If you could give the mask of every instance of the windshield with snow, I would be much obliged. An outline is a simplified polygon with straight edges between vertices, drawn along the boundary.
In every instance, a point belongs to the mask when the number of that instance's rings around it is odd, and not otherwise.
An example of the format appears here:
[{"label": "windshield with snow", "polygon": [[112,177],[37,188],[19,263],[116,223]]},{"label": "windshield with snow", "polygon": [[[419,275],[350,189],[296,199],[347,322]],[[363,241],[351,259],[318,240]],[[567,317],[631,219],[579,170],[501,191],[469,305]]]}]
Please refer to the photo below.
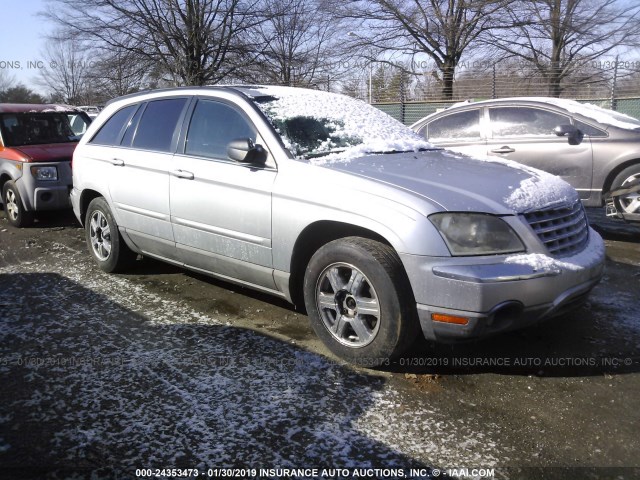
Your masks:
[{"label": "windshield with snow", "polygon": [[407,127],[376,108],[358,100],[338,94],[285,87],[265,87],[258,89],[259,95],[253,95],[253,100],[269,119],[286,146],[296,158],[333,158],[338,159],[351,158],[371,153],[414,151],[432,147],[427,142]]}]

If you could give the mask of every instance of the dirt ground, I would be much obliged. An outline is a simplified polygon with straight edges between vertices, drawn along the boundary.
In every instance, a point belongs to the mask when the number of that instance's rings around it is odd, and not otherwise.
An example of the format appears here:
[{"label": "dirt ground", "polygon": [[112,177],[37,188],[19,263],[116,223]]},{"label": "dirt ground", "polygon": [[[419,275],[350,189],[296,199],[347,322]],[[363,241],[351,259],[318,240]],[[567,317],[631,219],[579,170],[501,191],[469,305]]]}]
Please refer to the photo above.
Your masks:
[{"label": "dirt ground", "polygon": [[[144,258],[131,272],[107,276],[94,266],[84,244],[84,233],[70,212],[44,215],[32,228],[19,230],[0,219],[0,478],[141,478],[151,472],[139,469],[183,469],[192,476],[223,476],[225,469],[347,469],[342,472],[303,472],[302,477],[353,478],[360,471],[376,478],[435,478],[443,473],[462,478],[621,478],[640,478],[640,228],[605,219],[599,210],[590,211],[591,224],[606,239],[607,273],[584,308],[539,326],[474,343],[450,346],[420,342],[409,354],[380,371],[351,367],[333,358],[312,333],[305,316],[283,301]],[[262,476],[285,479],[293,476],[266,470]]]}]

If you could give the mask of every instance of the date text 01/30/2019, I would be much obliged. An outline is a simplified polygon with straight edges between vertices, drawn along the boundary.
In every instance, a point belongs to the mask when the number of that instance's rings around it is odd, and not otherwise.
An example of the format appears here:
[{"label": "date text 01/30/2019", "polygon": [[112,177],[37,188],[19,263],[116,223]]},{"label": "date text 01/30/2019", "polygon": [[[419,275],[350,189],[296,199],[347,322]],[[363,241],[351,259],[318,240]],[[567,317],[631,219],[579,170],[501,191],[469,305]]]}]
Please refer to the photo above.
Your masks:
[{"label": "date text 01/30/2019", "polygon": [[338,468],[262,468],[258,469],[248,468],[225,468],[191,469],[166,468],[164,469],[136,469],[136,477],[141,478],[147,477],[208,478],[253,478],[257,477],[280,478],[325,478],[329,479],[342,478],[412,478],[437,477],[444,473],[448,474],[452,473],[456,476],[494,477],[494,469],[454,469],[444,470],[425,468],[421,469],[369,468],[356,468],[352,469]]},{"label": "date text 01/30/2019", "polygon": [[137,478],[152,477],[171,477],[194,478],[200,477],[225,478],[267,477],[274,478],[329,478],[360,477],[377,478],[406,477],[408,472],[401,469],[380,469],[376,468],[358,469],[348,469],[332,468],[328,469],[310,468],[263,468],[259,469],[247,468],[219,468],[199,469],[193,468],[189,469],[171,468],[148,468],[144,469],[136,469],[135,474]]}]

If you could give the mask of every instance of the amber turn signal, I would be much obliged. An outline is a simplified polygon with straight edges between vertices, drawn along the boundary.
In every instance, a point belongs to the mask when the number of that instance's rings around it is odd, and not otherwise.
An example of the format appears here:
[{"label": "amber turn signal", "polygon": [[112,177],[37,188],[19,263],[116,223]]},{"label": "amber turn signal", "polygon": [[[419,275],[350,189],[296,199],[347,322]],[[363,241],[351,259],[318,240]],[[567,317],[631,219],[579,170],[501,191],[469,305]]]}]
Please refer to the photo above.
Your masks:
[{"label": "amber turn signal", "polygon": [[465,317],[462,317],[444,314],[433,313],[431,316],[432,320],[438,322],[448,323],[460,325],[468,325],[469,319]]}]

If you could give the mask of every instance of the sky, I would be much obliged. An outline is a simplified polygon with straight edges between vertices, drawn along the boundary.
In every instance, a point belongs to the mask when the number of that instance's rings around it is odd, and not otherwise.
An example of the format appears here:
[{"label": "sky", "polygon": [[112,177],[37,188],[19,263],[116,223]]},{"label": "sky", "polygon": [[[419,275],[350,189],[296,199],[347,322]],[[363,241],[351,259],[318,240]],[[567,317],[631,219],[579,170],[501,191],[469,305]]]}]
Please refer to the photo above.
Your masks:
[{"label": "sky", "polygon": [[52,25],[44,18],[37,16],[37,13],[44,10],[48,2],[44,0],[0,0],[1,7],[2,25],[0,29],[0,71],[15,78],[16,82],[22,83],[36,91],[42,93],[43,88],[36,83],[44,61],[43,51],[45,46],[45,35],[52,30]]}]

